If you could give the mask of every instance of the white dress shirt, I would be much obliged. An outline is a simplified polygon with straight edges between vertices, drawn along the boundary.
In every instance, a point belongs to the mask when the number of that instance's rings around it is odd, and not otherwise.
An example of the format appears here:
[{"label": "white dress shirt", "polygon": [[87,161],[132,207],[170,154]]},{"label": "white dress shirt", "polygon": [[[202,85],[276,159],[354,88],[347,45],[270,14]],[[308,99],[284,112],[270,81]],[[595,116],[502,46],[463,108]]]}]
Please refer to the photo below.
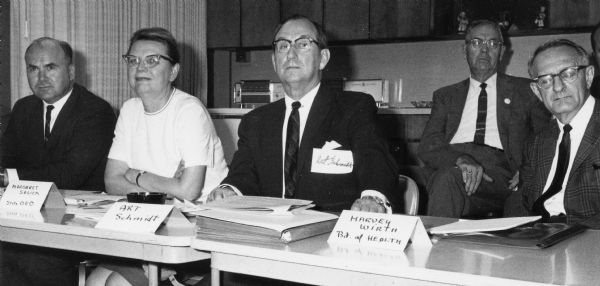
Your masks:
[{"label": "white dress shirt", "polygon": [[[481,90],[481,83],[471,77],[467,96],[460,123],[456,133],[449,144],[468,143],[473,142],[475,134],[478,109],[478,101]],[[499,149],[503,149],[500,139],[497,120],[497,74],[495,74],[485,81],[487,85],[485,90],[487,94],[487,110],[485,136],[485,144]]]},{"label": "white dress shirt", "polygon": [[[591,118],[595,104],[595,100],[593,96],[588,96],[587,100],[575,116],[569,123],[573,129],[570,132],[570,154],[568,166],[564,180],[562,184],[561,191],[548,199],[544,202],[544,206],[551,216],[558,215],[562,213],[566,214],[564,206],[564,191],[570,176],[570,173],[572,165],[588,124]],[[558,150],[563,133],[564,124],[557,120],[556,121],[560,129],[556,142],[555,153],[547,180],[543,192],[547,190],[551,184],[557,167],[558,155]]]}]

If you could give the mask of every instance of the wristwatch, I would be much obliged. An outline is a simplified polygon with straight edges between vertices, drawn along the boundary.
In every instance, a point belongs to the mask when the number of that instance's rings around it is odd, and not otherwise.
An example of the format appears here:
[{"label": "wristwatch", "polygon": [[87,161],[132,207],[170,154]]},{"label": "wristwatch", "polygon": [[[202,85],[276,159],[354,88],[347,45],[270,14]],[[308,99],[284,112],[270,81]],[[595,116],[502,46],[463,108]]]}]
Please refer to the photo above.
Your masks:
[{"label": "wristwatch", "polygon": [[135,179],[137,187],[140,187],[139,182],[139,180],[141,176],[142,175],[146,172],[145,171],[141,171],[137,174],[136,179],[136,181]]}]

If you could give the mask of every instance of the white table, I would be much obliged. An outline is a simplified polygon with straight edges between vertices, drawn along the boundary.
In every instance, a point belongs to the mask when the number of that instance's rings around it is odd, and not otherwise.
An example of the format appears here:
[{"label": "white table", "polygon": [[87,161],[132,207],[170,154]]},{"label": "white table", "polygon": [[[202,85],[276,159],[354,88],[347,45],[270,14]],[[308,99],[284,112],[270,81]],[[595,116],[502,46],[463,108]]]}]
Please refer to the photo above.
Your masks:
[{"label": "white table", "polygon": [[328,235],[323,235],[284,245],[265,245],[245,243],[232,243],[193,239],[192,248],[212,252],[212,286],[218,286],[220,271],[232,272],[310,284],[329,285],[542,285],[550,284],[571,285],[596,285],[600,279],[600,231],[589,230],[585,233],[544,250],[531,250],[485,245],[468,244],[443,240],[437,241],[431,249],[419,249],[409,246],[405,252],[371,249],[360,249],[351,247],[330,245],[326,242]]},{"label": "white table", "polygon": [[[158,264],[164,263],[169,264],[177,264],[203,260],[211,257],[209,253],[198,251],[190,248],[191,240],[195,233],[195,225],[168,227],[162,225],[155,234],[145,234],[129,233],[93,228],[95,222],[87,220],[77,219],[71,214],[66,214],[64,209],[44,209],[36,214],[31,214],[15,212],[5,213],[0,218],[0,240],[8,242],[89,253],[134,259],[149,262],[149,275],[150,285],[158,285]],[[35,221],[41,217],[45,221]]]}]

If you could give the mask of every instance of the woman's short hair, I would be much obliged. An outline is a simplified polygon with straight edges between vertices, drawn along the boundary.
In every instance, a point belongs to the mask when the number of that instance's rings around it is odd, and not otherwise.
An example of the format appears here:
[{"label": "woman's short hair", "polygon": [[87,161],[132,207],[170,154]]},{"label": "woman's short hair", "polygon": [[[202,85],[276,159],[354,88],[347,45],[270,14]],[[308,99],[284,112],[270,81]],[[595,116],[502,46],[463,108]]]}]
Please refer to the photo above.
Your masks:
[{"label": "woman's short hair", "polygon": [[179,63],[180,59],[179,52],[177,48],[177,44],[172,34],[167,30],[163,28],[159,27],[153,27],[149,28],[143,28],[136,31],[132,36],[130,40],[128,49],[127,54],[129,54],[132,46],[136,41],[145,40],[159,42],[165,45],[167,49],[166,54],[173,60],[172,64]]}]

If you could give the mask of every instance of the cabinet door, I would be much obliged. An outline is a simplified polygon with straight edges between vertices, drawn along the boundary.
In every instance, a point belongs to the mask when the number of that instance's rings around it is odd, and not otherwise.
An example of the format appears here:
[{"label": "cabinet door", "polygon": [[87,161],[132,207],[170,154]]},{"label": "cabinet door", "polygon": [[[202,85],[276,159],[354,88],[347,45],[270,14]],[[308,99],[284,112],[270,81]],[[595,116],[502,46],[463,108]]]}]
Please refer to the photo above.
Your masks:
[{"label": "cabinet door", "polygon": [[242,47],[254,47],[271,46],[274,31],[280,20],[280,9],[279,0],[241,0],[241,31]]},{"label": "cabinet door", "polygon": [[285,19],[293,15],[297,14],[305,16],[314,21],[322,25],[323,19],[323,0],[281,0],[281,20]]},{"label": "cabinet door", "polygon": [[207,44],[208,48],[231,47],[236,47],[240,46],[240,0],[207,0]]},{"label": "cabinet door", "polygon": [[583,1],[561,0],[549,0],[548,6],[549,22],[549,28],[567,28],[593,26],[596,25],[600,19],[600,1],[594,0]]},{"label": "cabinet door", "polygon": [[350,40],[363,40],[369,38],[369,0],[324,0],[324,27],[327,32],[329,39],[333,41]]},{"label": "cabinet door", "polygon": [[425,36],[429,34],[431,6],[430,0],[375,0],[370,3],[370,23],[371,39],[377,39]]}]

